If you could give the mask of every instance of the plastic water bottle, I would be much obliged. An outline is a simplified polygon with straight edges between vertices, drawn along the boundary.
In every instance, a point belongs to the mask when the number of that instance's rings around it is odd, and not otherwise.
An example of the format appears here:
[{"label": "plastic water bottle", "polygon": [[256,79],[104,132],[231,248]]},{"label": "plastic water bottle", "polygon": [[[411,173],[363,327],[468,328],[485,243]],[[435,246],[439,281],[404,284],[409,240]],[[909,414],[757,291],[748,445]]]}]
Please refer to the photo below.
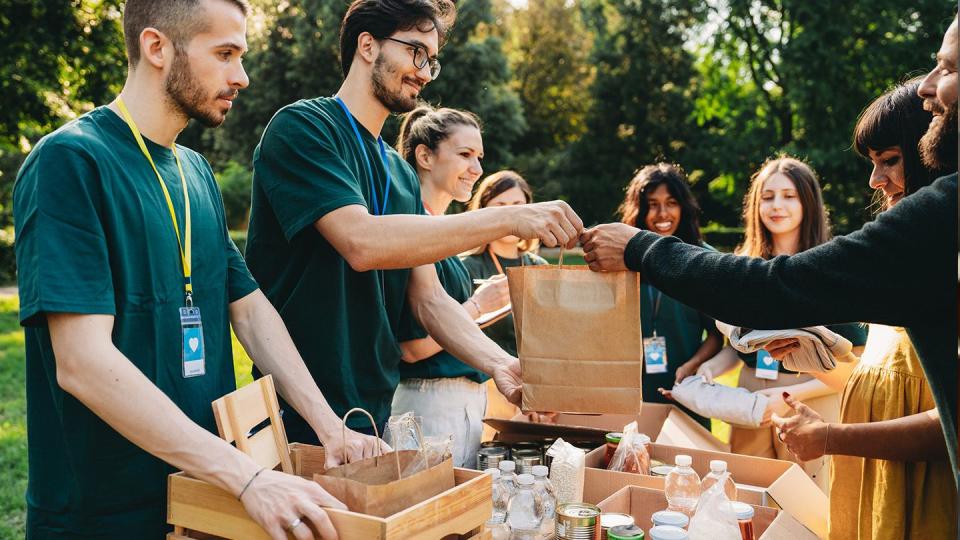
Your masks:
[{"label": "plastic water bottle", "polygon": [[[711,487],[720,481],[721,476],[727,472],[727,463],[722,460],[711,460],[710,467],[711,472],[705,476],[700,485],[700,494],[704,493]],[[729,501],[734,503],[737,499],[737,489],[731,475],[727,474],[724,486],[724,491]]]},{"label": "plastic water bottle", "polygon": [[516,492],[517,486],[517,475],[515,474],[516,466],[515,462],[507,460],[508,461],[501,461],[498,465],[500,473],[500,481],[507,493],[508,499]]},{"label": "plastic water bottle", "polygon": [[486,524],[493,525],[505,523],[507,509],[507,505],[509,501],[509,496],[501,482],[501,474],[499,469],[490,468],[483,471],[492,475],[492,493],[493,511],[491,519]]},{"label": "plastic water bottle", "polygon": [[689,517],[694,513],[699,499],[700,491],[700,479],[697,473],[691,468],[692,458],[688,455],[676,455],[675,460],[676,465],[665,478],[665,493],[668,503],[668,510],[683,512]]},{"label": "plastic water bottle", "polygon": [[535,539],[539,537],[542,520],[542,500],[539,494],[534,489],[535,478],[530,474],[522,474],[517,477],[518,487],[516,493],[509,499],[507,514],[507,523],[511,529],[511,540],[520,540]]},{"label": "plastic water bottle", "polygon": [[542,515],[541,534],[543,538],[553,538],[554,532],[557,501],[553,486],[548,477],[549,468],[542,465],[533,466],[533,473],[535,481],[534,486],[534,491],[540,495],[542,502]]}]

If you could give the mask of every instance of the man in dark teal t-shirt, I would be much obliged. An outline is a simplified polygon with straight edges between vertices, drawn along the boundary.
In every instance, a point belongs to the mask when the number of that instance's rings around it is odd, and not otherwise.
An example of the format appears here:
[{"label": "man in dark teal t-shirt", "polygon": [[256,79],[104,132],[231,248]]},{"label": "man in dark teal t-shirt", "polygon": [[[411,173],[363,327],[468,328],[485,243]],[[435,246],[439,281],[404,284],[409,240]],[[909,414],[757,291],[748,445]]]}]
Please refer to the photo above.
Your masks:
[{"label": "man in dark teal t-shirt", "polygon": [[[42,139],[25,160],[13,188],[21,322],[25,327],[28,448],[27,539],[128,538],[158,539],[165,538],[167,475],[180,468],[239,497],[250,515],[275,537],[285,536],[284,527],[306,533],[305,519],[326,535],[335,534],[321,506],[343,506],[311,482],[292,475],[262,470],[253,460],[216,436],[211,402],[236,388],[231,351],[230,324],[259,367],[275,377],[277,387],[334,446],[341,440],[341,424],[311,380],[277,313],[259,290],[228,234],[221,198],[209,164],[201,155],[174,142],[191,117],[212,127],[222,123],[234,97],[249,83],[239,60],[245,49],[246,3],[236,0],[161,1],[127,0],[123,20],[131,69],[118,100],[85,114]],[[353,458],[373,454],[372,438],[352,433]]]},{"label": "man in dark teal t-shirt", "polygon": [[[412,1],[355,0],[348,9],[341,26],[341,62],[346,79],[335,96],[302,100],[280,109],[268,125],[254,154],[254,188],[246,256],[249,267],[283,318],[312,375],[339,415],[356,406],[370,411],[379,426],[386,422],[399,376],[400,351],[396,336],[405,317],[413,317],[443,348],[472,367],[493,377],[502,393],[519,404],[520,385],[518,360],[487,339],[458,303],[445,292],[436,274],[435,262],[506,235],[540,239],[546,246],[573,245],[583,224],[566,203],[552,202],[434,217],[423,216],[419,182],[414,169],[379,137],[388,115],[413,110],[421,89],[439,73],[438,50],[453,20],[454,6],[449,0]],[[290,440],[311,441],[313,435],[299,416],[289,411],[283,416]],[[364,418],[350,418],[351,428],[369,429]]]}]

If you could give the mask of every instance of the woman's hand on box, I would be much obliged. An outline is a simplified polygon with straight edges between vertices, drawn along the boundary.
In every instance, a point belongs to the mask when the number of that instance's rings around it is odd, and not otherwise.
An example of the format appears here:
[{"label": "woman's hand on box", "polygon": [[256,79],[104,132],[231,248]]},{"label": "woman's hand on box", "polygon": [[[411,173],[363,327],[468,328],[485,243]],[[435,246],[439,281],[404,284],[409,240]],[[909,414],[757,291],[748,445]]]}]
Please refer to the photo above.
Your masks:
[{"label": "woman's hand on box", "polygon": [[333,497],[314,482],[294,475],[272,470],[263,470],[249,484],[240,499],[247,512],[270,536],[274,540],[286,540],[288,531],[297,540],[325,539],[337,539],[338,535],[323,507],[341,509],[346,509],[345,505]]},{"label": "woman's hand on box", "polygon": [[786,404],[797,413],[789,418],[784,418],[777,414],[772,415],[772,422],[777,428],[778,437],[785,443],[788,449],[802,461],[808,461],[822,457],[826,453],[827,439],[830,424],[823,421],[821,416],[811,408],[787,394],[783,393],[783,398]]}]

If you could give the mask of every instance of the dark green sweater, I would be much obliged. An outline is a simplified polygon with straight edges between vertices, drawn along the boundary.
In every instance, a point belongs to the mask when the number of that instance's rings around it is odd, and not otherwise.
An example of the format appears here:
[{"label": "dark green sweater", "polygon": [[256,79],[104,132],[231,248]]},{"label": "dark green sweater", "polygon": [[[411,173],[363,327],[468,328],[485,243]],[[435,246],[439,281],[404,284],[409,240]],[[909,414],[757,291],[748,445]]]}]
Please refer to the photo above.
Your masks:
[{"label": "dark green sweater", "polygon": [[860,230],[798,254],[766,260],[721,254],[642,230],[628,243],[625,253],[626,266],[641,273],[641,277],[675,299],[727,323],[758,329],[777,329],[862,321],[905,327],[917,351],[938,408],[951,462],[957,472],[957,261],[958,253],[957,174],[952,174],[906,198]]}]

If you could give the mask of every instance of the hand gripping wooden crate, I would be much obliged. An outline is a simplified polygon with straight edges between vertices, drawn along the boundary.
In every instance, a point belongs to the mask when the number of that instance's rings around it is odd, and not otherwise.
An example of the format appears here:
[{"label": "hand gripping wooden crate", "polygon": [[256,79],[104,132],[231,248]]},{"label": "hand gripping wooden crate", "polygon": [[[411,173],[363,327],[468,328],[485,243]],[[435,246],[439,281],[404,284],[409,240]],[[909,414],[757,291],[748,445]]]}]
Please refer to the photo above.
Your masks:
[{"label": "hand gripping wooden crate", "polygon": [[[455,468],[455,487],[421,503],[385,518],[376,517],[343,510],[325,509],[342,540],[434,540],[447,537],[485,538],[482,527],[492,514],[491,477],[478,471]],[[221,437],[230,442],[236,442],[237,448],[251,456],[261,466],[272,469],[279,466],[284,471],[309,479],[324,470],[325,456],[323,448],[299,443],[288,444],[281,420],[272,378],[268,375],[214,402],[213,407]],[[168,477],[168,523],[174,526],[174,532],[168,535],[168,540],[182,540],[214,537],[243,540],[269,540],[269,536],[247,513],[235,496],[213,485],[180,472]],[[245,435],[255,426],[262,424],[268,418],[271,425],[250,436]]]}]

